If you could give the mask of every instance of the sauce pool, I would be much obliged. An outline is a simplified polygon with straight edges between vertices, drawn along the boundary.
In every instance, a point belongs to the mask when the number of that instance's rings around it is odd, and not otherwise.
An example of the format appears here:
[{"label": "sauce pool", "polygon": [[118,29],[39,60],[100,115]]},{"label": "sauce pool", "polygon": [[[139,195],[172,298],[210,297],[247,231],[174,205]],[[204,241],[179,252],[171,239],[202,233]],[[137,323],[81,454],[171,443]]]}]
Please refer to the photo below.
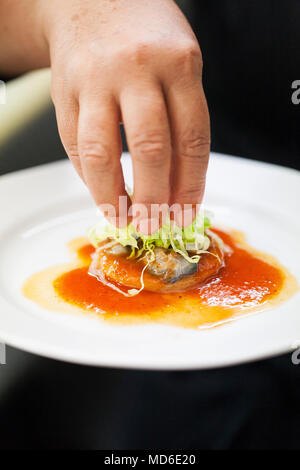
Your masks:
[{"label": "sauce pool", "polygon": [[215,229],[215,233],[220,236],[226,245],[225,264],[216,275],[197,288],[183,293],[171,293],[165,294],[143,291],[137,296],[128,298],[106,286],[87,273],[94,247],[84,241],[74,242],[72,250],[76,252],[76,262],[70,266],[51,268],[33,276],[25,283],[23,290],[25,296],[46,308],[58,311],[65,311],[64,305],[72,307],[70,311],[92,312],[105,320],[119,324],[137,324],[153,322],[189,328],[204,328],[219,325],[243,314],[265,309],[290,296],[297,290],[297,284],[293,276],[273,258],[258,252],[247,246],[242,236]]}]

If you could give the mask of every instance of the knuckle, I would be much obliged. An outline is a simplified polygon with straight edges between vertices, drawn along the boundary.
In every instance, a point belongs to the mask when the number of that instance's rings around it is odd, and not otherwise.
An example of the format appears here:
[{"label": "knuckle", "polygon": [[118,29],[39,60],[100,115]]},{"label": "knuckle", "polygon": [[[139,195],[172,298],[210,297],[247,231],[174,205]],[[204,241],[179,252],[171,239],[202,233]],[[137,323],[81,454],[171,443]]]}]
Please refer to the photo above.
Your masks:
[{"label": "knuckle", "polygon": [[194,132],[184,135],[180,141],[180,153],[183,158],[197,158],[202,159],[200,158],[206,157],[209,152],[210,146],[210,136],[206,135],[199,134]]},{"label": "knuckle", "polygon": [[144,42],[138,42],[128,47],[127,51],[123,53],[125,57],[126,58],[127,58],[132,62],[138,65],[142,65],[148,62],[149,58],[151,54],[152,47],[151,44]]},{"label": "knuckle", "polygon": [[91,168],[97,168],[102,167],[103,169],[107,168],[111,166],[111,160],[109,154],[105,148],[102,143],[95,141],[87,141],[82,144],[80,149],[81,157],[85,164],[87,166]]},{"label": "knuckle", "polygon": [[201,189],[201,182],[199,182],[193,187],[192,185],[185,187],[184,187],[174,195],[175,200],[185,204],[193,204],[198,203],[201,199],[202,192]]},{"label": "knuckle", "polygon": [[162,164],[165,159],[165,154],[166,148],[165,137],[161,133],[157,132],[154,132],[146,134],[139,134],[133,137],[131,143],[132,151],[136,160],[144,162],[152,166],[158,166]]},{"label": "knuckle", "polygon": [[195,70],[202,69],[202,57],[200,47],[196,41],[190,41],[180,44],[176,49],[176,66],[180,68],[183,73],[194,73]]},{"label": "knuckle", "polygon": [[79,157],[78,148],[77,144],[68,144],[66,147],[67,153],[69,157],[71,160],[80,158]]},{"label": "knuckle", "polygon": [[190,61],[196,59],[196,60],[200,60],[202,59],[201,55],[201,51],[199,45],[196,41],[189,41],[182,43],[182,45],[178,47],[179,55],[179,56],[183,58],[185,60]]},{"label": "knuckle", "polygon": [[150,41],[145,42],[135,42],[124,45],[119,46],[115,53],[111,55],[111,59],[120,69],[120,66],[128,68],[128,64],[133,71],[138,70],[150,64],[159,50],[156,44]]}]

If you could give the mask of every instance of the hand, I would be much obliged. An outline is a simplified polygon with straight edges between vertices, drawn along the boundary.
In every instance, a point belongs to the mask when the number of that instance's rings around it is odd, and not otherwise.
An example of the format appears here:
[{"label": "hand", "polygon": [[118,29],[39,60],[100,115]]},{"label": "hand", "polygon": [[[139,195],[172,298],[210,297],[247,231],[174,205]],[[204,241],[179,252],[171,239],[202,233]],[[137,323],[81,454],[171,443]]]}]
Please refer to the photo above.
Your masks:
[{"label": "hand", "polygon": [[[38,0],[38,10],[43,23],[44,35],[49,46],[52,71],[52,95],[55,106],[60,135],[66,151],[78,173],[87,185],[96,203],[100,208],[107,204],[113,204],[119,211],[119,196],[126,194],[120,162],[121,144],[119,123],[124,123],[129,148],[133,160],[134,178],[133,203],[140,204],[194,204],[201,202],[203,196],[210,144],[209,116],[201,79],[202,63],[200,48],[188,23],[181,12],[172,0],[50,0]],[[145,223],[139,220],[141,230]]]}]

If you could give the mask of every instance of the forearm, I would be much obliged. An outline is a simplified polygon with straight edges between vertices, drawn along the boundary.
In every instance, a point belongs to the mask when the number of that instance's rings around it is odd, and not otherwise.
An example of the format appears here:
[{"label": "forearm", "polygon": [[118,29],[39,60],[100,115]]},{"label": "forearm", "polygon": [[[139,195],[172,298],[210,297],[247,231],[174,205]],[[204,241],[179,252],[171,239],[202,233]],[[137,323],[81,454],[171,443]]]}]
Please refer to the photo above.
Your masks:
[{"label": "forearm", "polygon": [[0,73],[13,75],[37,68],[49,66],[50,62],[47,42],[43,33],[43,23],[40,12],[40,4],[39,0],[0,0]]}]

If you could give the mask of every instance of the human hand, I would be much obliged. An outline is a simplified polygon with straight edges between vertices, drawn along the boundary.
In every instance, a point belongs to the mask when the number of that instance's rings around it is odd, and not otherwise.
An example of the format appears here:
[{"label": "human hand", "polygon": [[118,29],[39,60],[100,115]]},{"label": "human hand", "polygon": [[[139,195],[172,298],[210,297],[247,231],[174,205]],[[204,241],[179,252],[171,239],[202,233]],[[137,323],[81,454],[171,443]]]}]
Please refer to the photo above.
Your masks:
[{"label": "human hand", "polygon": [[[199,45],[186,19],[172,0],[50,0],[37,0],[36,7],[40,20],[52,67],[52,95],[56,110],[59,132],[66,151],[75,168],[88,187],[97,205],[102,208],[111,203],[117,210],[117,215],[122,219],[124,215],[120,213],[119,196],[126,195],[120,161],[121,150],[120,122],[124,123],[129,149],[133,159],[134,181],[133,204],[144,204],[148,209],[151,204],[196,204],[201,202],[204,190],[210,143],[209,116],[202,84],[202,61]],[[145,232],[145,222],[138,219],[139,228]]]}]

